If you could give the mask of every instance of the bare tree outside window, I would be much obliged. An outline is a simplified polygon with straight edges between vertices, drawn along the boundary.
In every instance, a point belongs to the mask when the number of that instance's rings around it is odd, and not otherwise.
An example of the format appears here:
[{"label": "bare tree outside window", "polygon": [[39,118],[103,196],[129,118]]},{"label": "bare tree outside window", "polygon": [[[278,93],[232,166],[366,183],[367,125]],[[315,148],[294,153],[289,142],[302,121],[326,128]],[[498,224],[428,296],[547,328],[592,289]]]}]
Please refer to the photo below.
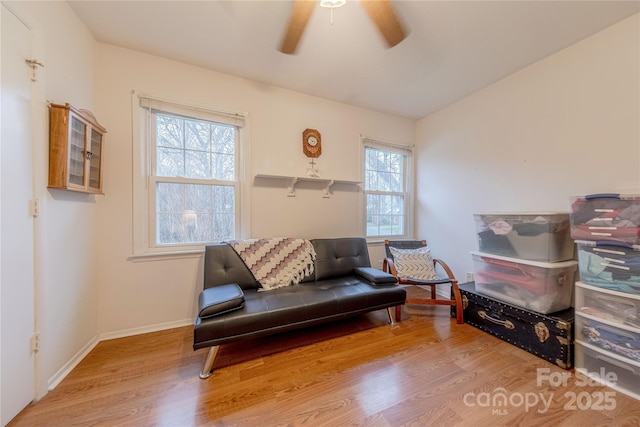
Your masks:
[{"label": "bare tree outside window", "polygon": [[153,113],[155,125],[155,186],[156,244],[165,245],[203,243],[233,239],[235,235],[237,174],[236,167],[237,126],[183,117],[162,112]]},{"label": "bare tree outside window", "polygon": [[370,237],[379,236],[402,236],[406,234],[406,155],[391,150],[387,151],[381,148],[365,147],[364,185],[366,212],[366,236]]}]

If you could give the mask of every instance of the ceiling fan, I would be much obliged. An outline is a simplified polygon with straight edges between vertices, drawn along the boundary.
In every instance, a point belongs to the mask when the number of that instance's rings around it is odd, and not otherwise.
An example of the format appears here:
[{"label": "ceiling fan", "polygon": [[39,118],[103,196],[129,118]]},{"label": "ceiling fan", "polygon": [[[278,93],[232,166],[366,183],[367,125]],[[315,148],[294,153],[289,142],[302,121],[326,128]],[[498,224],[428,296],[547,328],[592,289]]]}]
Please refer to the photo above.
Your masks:
[{"label": "ceiling fan", "polygon": [[[401,24],[394,11],[390,0],[359,0],[363,7],[386,41],[389,47],[393,47],[402,41],[407,36]],[[305,0],[295,0],[294,2],[287,29],[279,50],[283,53],[288,54],[294,53],[310,17],[316,5],[317,1]],[[324,0],[328,5],[325,7],[337,7],[344,4],[346,0]],[[322,4],[323,0],[319,2]]]}]

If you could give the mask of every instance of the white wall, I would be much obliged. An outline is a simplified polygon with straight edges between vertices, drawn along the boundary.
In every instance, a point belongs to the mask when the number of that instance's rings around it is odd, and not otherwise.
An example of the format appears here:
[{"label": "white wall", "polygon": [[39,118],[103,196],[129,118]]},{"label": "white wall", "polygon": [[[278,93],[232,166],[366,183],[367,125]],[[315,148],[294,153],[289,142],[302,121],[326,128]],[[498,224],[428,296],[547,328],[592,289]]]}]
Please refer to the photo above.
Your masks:
[{"label": "white wall", "polygon": [[[105,44],[98,44],[96,70],[96,115],[107,129],[104,176],[105,196],[98,201],[100,219],[99,234],[99,269],[96,276],[100,289],[99,328],[103,338],[193,322],[197,296],[202,287],[202,257],[158,261],[133,262],[126,259],[132,254],[132,152],[137,141],[132,141],[131,91],[136,90],[155,95],[249,114],[250,157],[247,164],[251,180],[256,173],[283,175],[304,176],[309,160],[302,152],[302,131],[308,127],[321,131],[323,151],[317,163],[323,177],[347,180],[360,180],[360,134],[400,143],[414,144],[415,122],[281,89],[274,87]],[[358,207],[361,194],[348,187],[336,188],[331,198],[324,198],[317,184],[297,186],[296,198],[288,197],[283,183],[268,184],[263,180],[247,187],[250,192],[250,237],[290,236],[307,238],[361,235]]]},{"label": "white wall", "polygon": [[96,197],[46,188],[48,168],[48,110],[46,102],[69,103],[79,108],[93,109],[94,89],[94,38],[65,2],[5,2],[31,30],[33,57],[44,64],[44,68],[38,70],[38,82],[33,85],[33,116],[32,131],[34,139],[34,193],[40,203],[40,214],[35,223],[36,327],[41,334],[41,348],[38,354],[37,378],[39,395],[46,393],[47,388],[63,377],[70,364],[97,335],[98,288],[95,280],[97,247],[99,243],[96,237]]},{"label": "white wall", "polygon": [[524,69],[422,120],[417,123],[417,187],[416,224],[417,236],[429,240],[435,254],[448,262],[459,280],[465,281],[467,271],[473,271],[469,251],[478,250],[473,213],[497,211],[570,211],[570,196],[603,192],[640,193],[640,54],[639,15],[635,15],[599,33]]}]

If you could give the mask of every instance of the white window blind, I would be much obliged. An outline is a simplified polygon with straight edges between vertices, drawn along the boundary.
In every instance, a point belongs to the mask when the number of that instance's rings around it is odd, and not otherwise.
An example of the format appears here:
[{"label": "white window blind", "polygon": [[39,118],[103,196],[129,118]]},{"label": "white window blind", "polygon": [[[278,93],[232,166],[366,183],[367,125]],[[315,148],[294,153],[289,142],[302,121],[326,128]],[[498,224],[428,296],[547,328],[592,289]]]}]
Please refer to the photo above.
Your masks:
[{"label": "white window blind", "polygon": [[398,153],[407,157],[411,157],[413,154],[413,147],[408,145],[395,144],[393,143],[378,141],[366,137],[362,137],[362,142],[364,147],[372,148],[382,150],[388,152]]},{"label": "white window blind", "polygon": [[153,98],[148,95],[139,95],[140,102],[140,106],[147,109],[170,113],[185,117],[233,125],[242,128],[245,124],[245,117],[241,114],[231,112],[219,111],[204,107],[186,105],[176,101],[165,100]]}]

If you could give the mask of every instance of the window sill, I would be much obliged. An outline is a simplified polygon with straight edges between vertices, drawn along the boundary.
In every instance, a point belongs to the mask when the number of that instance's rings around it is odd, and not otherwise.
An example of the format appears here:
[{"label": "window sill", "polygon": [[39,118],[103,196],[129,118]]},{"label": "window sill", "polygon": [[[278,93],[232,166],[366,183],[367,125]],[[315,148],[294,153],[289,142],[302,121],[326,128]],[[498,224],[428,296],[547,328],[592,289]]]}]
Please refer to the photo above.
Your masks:
[{"label": "window sill", "polygon": [[179,251],[152,252],[148,252],[135,254],[130,255],[127,259],[128,261],[137,262],[143,262],[167,260],[175,259],[196,258],[201,257],[204,253],[204,248],[199,249],[194,249]]},{"label": "window sill", "polygon": [[410,237],[406,236],[397,236],[381,237],[378,236],[374,237],[367,237],[367,243],[372,246],[384,245],[386,239],[387,240],[415,240]]}]

